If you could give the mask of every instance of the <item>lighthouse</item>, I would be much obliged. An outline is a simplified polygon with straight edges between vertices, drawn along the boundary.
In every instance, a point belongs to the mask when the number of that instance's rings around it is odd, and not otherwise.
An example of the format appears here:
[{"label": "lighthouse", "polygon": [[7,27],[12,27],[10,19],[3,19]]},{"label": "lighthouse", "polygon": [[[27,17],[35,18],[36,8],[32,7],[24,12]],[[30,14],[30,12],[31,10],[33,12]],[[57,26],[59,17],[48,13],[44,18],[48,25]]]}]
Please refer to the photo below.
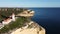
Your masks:
[{"label": "lighthouse", "polygon": [[12,21],[15,21],[15,14],[13,12],[11,16],[12,17]]}]

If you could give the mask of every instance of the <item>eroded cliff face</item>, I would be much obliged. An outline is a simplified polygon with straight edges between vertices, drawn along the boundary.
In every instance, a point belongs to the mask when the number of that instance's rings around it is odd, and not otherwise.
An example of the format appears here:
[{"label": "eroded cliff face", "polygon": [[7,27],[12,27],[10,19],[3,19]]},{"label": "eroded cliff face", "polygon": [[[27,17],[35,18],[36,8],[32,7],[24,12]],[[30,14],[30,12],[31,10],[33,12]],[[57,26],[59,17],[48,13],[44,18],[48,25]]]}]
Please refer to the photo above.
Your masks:
[{"label": "eroded cliff face", "polygon": [[10,30],[10,31],[6,33],[1,33],[4,34],[45,34],[45,29],[35,22],[30,20],[29,17],[32,17],[34,15],[34,11],[27,10],[25,11],[24,11],[16,15],[16,16],[25,17],[26,17],[29,22],[25,22],[23,26],[19,28],[14,28],[16,29]]},{"label": "eroded cliff face", "polygon": [[[45,34],[45,29],[35,22],[28,19],[29,21],[29,23],[25,23],[23,27],[22,25],[22,27],[15,30],[16,31],[11,32],[11,34]],[[35,12],[33,11],[27,10],[25,11],[24,11],[21,13],[16,16],[19,16],[28,17],[33,16]]]},{"label": "eroded cliff face", "polygon": [[19,28],[11,33],[12,34],[45,34],[45,29],[44,28],[40,26],[36,23],[32,21],[29,22],[31,23],[28,23],[24,26],[20,28]]}]

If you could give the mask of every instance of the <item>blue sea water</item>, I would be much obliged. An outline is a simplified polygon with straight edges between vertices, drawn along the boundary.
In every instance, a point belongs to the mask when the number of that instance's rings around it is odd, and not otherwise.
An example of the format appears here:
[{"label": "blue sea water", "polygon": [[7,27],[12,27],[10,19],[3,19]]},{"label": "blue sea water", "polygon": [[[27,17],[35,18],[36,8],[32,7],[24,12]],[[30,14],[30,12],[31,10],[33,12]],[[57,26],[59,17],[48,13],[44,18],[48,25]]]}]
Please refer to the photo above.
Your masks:
[{"label": "blue sea water", "polygon": [[46,29],[46,34],[60,34],[60,8],[28,8],[34,10],[35,12],[34,17],[33,15],[32,20],[36,22],[40,25]]}]

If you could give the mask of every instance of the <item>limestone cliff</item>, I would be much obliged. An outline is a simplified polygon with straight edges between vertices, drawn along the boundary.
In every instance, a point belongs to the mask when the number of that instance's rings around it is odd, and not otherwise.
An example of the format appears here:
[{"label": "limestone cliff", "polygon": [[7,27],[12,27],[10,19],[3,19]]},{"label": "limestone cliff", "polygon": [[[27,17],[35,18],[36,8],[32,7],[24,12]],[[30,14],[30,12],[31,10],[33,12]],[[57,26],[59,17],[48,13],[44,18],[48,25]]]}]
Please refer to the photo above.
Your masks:
[{"label": "limestone cliff", "polygon": [[[35,22],[33,21],[29,21],[29,23],[27,23],[23,26],[20,28],[19,28],[11,33],[12,34],[45,34],[45,29]],[[34,15],[34,11],[26,10],[28,11],[25,11],[17,15],[18,16],[29,17]],[[30,11],[30,12],[29,13],[29,11]]]},{"label": "limestone cliff", "polygon": [[[1,34],[45,34],[45,29],[35,22],[30,20],[29,17],[32,17],[34,15],[34,11],[30,10],[25,10],[27,11],[24,11],[16,15],[16,16],[20,16],[20,18],[23,17],[29,18],[27,20],[29,21],[27,22],[28,21],[24,22],[23,23],[22,27],[16,28],[12,29],[14,30],[9,30],[8,32],[4,33],[0,33]],[[14,25],[18,24],[16,23],[14,24],[12,25]],[[20,21],[19,19],[19,23],[20,25]],[[7,25],[7,27],[8,27],[8,26]],[[5,29],[4,28],[4,30],[5,30]]]},{"label": "limestone cliff", "polygon": [[29,22],[31,23],[27,23],[26,26],[24,26],[20,28],[19,28],[11,33],[12,34],[45,34],[45,29],[41,27],[41,26],[36,23],[32,21]]}]

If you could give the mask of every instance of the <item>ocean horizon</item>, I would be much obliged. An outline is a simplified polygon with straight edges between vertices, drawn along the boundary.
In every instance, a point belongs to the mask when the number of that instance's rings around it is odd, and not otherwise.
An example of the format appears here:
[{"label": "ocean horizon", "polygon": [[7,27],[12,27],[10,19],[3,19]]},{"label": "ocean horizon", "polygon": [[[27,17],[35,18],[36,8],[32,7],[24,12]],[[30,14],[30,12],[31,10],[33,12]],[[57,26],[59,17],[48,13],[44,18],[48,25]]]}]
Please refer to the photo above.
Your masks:
[{"label": "ocean horizon", "polygon": [[35,11],[34,17],[33,15],[32,20],[34,21],[46,29],[46,34],[59,34],[60,32],[60,8],[27,8]]}]

